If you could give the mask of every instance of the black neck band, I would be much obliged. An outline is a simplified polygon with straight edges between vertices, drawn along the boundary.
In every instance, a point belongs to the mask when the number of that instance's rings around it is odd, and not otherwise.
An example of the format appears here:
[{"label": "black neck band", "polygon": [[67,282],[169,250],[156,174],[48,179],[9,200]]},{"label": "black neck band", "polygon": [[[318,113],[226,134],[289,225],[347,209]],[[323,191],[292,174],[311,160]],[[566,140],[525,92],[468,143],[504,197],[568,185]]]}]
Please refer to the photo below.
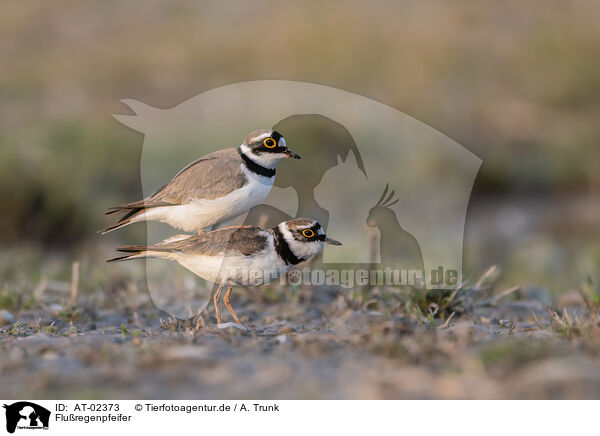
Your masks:
[{"label": "black neck band", "polygon": [[265,177],[274,177],[277,170],[264,167],[251,160],[248,156],[244,154],[240,148],[238,148],[238,152],[244,162],[246,167],[252,172]]},{"label": "black neck band", "polygon": [[288,243],[278,227],[273,228],[275,236],[275,242],[274,240],[275,249],[279,256],[283,259],[286,264],[296,265],[304,261],[306,259],[299,258],[292,252]]}]

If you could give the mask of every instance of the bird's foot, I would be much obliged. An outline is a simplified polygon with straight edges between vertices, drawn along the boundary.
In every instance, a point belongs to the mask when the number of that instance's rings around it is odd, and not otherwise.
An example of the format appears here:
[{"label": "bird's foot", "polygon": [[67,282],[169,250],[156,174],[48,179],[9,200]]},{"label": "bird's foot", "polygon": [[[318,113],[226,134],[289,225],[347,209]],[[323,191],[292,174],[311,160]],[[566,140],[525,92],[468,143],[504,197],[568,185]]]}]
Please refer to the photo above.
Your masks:
[{"label": "bird's foot", "polygon": [[239,329],[243,331],[248,331],[248,328],[244,326],[241,324],[234,322],[226,322],[228,323],[223,323],[217,324],[217,328],[222,329],[233,327]]}]

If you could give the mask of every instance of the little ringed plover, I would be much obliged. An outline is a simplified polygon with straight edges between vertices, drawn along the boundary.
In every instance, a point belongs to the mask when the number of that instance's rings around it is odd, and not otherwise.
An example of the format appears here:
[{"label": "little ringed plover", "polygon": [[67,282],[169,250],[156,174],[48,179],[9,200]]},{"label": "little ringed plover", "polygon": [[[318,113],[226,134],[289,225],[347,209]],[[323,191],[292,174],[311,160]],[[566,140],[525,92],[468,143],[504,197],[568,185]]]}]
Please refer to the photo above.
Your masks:
[{"label": "little ringed plover", "polygon": [[307,218],[298,218],[283,222],[270,230],[254,226],[230,227],[190,236],[186,238],[150,246],[137,245],[125,246],[117,249],[127,255],[108,260],[109,262],[145,258],[161,258],[173,260],[205,280],[220,284],[213,298],[218,325],[222,324],[218,305],[223,285],[229,286],[224,298],[225,305],[237,323],[242,325],[229,302],[232,286],[261,285],[275,279],[297,265],[312,258],[323,250],[324,244],[341,245],[338,241],[328,238],[318,222]]},{"label": "little ringed plover", "polygon": [[276,165],[283,158],[290,158],[300,159],[300,156],[288,149],[284,138],[279,132],[272,130],[258,130],[248,134],[240,146],[221,150],[211,153],[192,162],[175,175],[172,180],[152,195],[142,200],[111,208],[106,214],[124,211],[125,215],[114,225],[99,232],[104,234],[140,221],[157,221],[166,223],[181,230],[200,233],[210,226],[222,226],[264,201],[272,188],[276,172]]}]

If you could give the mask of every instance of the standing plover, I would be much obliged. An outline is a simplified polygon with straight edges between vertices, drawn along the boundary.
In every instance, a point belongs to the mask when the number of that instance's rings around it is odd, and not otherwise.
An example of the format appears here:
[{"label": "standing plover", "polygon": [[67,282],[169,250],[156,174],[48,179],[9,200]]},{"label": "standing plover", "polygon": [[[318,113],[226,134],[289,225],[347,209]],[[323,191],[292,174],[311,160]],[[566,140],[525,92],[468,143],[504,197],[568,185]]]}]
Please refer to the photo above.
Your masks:
[{"label": "standing plover", "polygon": [[185,231],[203,232],[209,226],[224,225],[264,201],[273,186],[277,164],[281,159],[290,157],[300,159],[298,155],[287,148],[286,142],[280,133],[272,130],[258,130],[248,134],[240,146],[217,151],[200,158],[186,166],[169,182],[152,195],[142,200],[109,209],[108,214],[125,211],[125,215],[114,225],[99,232],[104,234],[139,221],[160,221]]},{"label": "standing plover", "polygon": [[222,286],[227,285],[228,289],[224,297],[224,303],[236,322],[242,325],[229,302],[232,286],[244,286],[265,284],[278,277],[300,263],[310,259],[323,250],[324,244],[341,245],[341,243],[327,237],[319,223],[313,219],[298,218],[282,222],[272,229],[264,229],[254,226],[230,227],[190,236],[185,239],[148,246],[127,246],[116,249],[129,254],[112,259],[108,262],[153,257],[174,260],[203,279],[220,284],[213,297],[218,325],[222,324],[218,305]]}]

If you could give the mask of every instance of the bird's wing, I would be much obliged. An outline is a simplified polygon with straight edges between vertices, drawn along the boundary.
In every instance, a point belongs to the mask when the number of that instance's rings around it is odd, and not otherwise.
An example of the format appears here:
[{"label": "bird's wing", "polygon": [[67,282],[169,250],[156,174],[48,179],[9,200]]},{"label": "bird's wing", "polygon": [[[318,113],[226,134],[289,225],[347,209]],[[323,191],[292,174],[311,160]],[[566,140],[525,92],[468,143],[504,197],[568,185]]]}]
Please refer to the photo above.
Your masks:
[{"label": "bird's wing", "polygon": [[212,153],[189,164],[176,175],[170,182],[144,201],[146,207],[151,207],[155,205],[176,204],[184,204],[193,199],[203,199],[212,200],[226,195],[233,191],[242,187],[246,182],[246,176],[239,170],[242,161],[235,148],[231,148]]},{"label": "bird's wing", "polygon": [[197,255],[204,255],[213,256],[226,254],[227,255],[248,255],[263,250],[266,246],[269,231],[255,226],[243,226],[239,227],[229,227],[188,237],[188,238],[168,243],[163,243],[154,246],[144,247],[147,251],[158,251]]},{"label": "bird's wing", "polygon": [[128,214],[121,218],[120,222],[148,208],[184,204],[193,199],[205,199],[210,200],[224,196],[237,189],[241,188],[247,182],[244,174],[240,171],[241,159],[236,148],[229,148],[212,153],[193,161],[176,174],[170,182],[164,185],[152,195],[142,200],[111,208],[106,214],[111,214],[123,210],[130,210]]}]

